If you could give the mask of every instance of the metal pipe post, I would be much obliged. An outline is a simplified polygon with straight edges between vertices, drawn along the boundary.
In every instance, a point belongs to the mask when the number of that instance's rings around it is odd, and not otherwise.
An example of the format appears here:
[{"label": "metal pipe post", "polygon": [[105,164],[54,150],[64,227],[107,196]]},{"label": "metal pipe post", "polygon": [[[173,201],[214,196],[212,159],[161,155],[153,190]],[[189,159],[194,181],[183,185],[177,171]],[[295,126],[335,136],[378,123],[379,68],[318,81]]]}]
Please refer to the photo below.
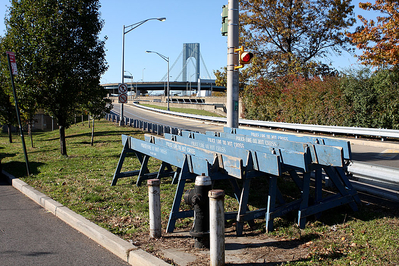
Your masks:
[{"label": "metal pipe post", "polygon": [[[124,84],[124,63],[125,45],[125,25],[123,25],[123,34],[122,51],[122,76],[121,83]],[[123,126],[124,108],[124,106],[122,102],[121,105],[121,115],[120,126]]]},{"label": "metal pipe post", "polygon": [[210,218],[210,266],[218,266],[225,265],[225,231],[224,206],[224,198],[225,194],[223,190],[211,190],[208,194],[210,201],[209,200]]},{"label": "metal pipe post", "polygon": [[239,32],[238,28],[239,18],[239,0],[229,0],[228,5],[228,47],[227,70],[227,127],[238,128],[238,122],[239,94],[239,72],[234,68],[238,63],[238,56],[235,52],[234,49],[238,47],[239,43]]},{"label": "metal pipe post", "polygon": [[170,79],[169,74],[169,56],[167,59],[168,70],[167,73],[168,76],[167,81],[167,110],[170,111],[170,105],[169,107],[170,101],[170,88],[169,77]]},{"label": "metal pipe post", "polygon": [[149,179],[151,180],[147,180],[149,199],[149,207],[150,229],[150,237],[154,238],[158,238],[161,237],[161,215],[160,194],[160,180],[158,179]]},{"label": "metal pipe post", "polygon": [[9,67],[11,82],[15,104],[16,112],[19,128],[22,144],[24,155],[26,166],[27,176],[30,176],[30,168],[28,158],[25,141],[24,137],[23,130],[20,117],[20,113],[18,104],[18,100],[16,92],[16,88],[15,88],[13,72],[10,58],[10,54],[7,52],[8,67]]}]

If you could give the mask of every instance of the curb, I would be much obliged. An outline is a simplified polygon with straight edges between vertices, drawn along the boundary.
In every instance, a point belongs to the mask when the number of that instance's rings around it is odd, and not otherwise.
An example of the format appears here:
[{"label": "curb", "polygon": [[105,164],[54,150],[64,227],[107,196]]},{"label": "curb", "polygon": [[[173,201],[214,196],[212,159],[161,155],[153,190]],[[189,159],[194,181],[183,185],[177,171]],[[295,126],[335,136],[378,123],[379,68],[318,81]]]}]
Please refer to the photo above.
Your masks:
[{"label": "curb", "polygon": [[151,266],[155,265],[159,266],[170,265],[164,261],[152,255],[111,233],[105,229],[91,222],[82,216],[78,214],[42,193],[33,188],[26,183],[3,170],[2,173],[8,178],[8,182],[15,188],[48,211],[54,214],[58,218],[81,233],[88,237],[112,253],[131,265],[144,266]]}]

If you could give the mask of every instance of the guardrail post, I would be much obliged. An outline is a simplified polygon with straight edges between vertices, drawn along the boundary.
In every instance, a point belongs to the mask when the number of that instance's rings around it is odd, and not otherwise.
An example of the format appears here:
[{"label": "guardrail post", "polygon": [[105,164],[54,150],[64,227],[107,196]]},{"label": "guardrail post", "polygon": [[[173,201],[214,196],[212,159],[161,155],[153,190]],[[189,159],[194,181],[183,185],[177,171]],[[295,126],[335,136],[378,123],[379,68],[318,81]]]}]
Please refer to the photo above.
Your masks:
[{"label": "guardrail post", "polygon": [[158,179],[151,179],[147,180],[148,189],[149,201],[149,207],[150,229],[150,237],[154,238],[158,238],[161,237],[161,216],[160,195],[160,180]]},{"label": "guardrail post", "polygon": [[225,194],[224,190],[211,190],[208,194],[210,201],[209,200],[210,216],[210,266],[218,266],[225,265],[225,229],[224,225],[225,221],[224,210],[224,198]]},{"label": "guardrail post", "polygon": [[163,128],[165,128],[161,125],[158,125],[158,130],[157,131],[158,135],[163,135]]}]

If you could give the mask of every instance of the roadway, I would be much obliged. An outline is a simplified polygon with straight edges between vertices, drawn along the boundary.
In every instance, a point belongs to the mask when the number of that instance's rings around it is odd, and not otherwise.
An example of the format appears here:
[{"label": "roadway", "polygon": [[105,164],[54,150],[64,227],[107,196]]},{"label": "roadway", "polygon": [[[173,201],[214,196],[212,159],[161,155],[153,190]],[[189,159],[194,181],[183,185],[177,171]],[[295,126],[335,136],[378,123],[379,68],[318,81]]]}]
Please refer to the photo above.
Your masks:
[{"label": "roadway", "polygon": [[100,246],[95,242],[84,235],[77,231],[37,204],[9,184],[4,176],[0,173],[0,254],[0,265],[85,265],[89,266],[94,265],[129,265],[129,264],[107,250]]},{"label": "roadway", "polygon": [[[365,163],[379,166],[399,169],[399,143],[395,142],[375,140],[347,138],[351,143],[353,161]],[[161,124],[200,132],[211,131],[219,132],[223,131],[224,124],[203,121],[184,118],[171,115],[168,115],[150,111],[127,104],[124,104],[124,115],[129,118],[137,119],[153,123]],[[114,102],[114,107],[113,111],[120,114],[120,104]],[[266,129],[262,131],[274,131]]]}]

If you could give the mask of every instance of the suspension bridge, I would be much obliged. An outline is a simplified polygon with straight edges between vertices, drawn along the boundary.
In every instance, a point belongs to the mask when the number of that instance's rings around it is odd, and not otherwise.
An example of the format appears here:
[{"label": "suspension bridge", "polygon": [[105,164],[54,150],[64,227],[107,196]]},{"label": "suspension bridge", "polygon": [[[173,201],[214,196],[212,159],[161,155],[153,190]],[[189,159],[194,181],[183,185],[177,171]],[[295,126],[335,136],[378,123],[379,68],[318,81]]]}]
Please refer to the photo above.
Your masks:
[{"label": "suspension bridge", "polygon": [[[227,89],[223,86],[217,86],[214,79],[212,79],[200,51],[200,43],[184,43],[182,51],[171,66],[169,72],[178,69],[176,66],[180,61],[182,67],[173,80],[169,82],[170,90],[172,94],[182,96],[191,95],[194,91],[197,95],[201,92],[201,96],[209,96],[212,91],[224,91]],[[134,82],[133,80],[130,82],[125,82],[128,86],[130,93],[137,95],[151,93],[159,95],[162,94],[166,95],[167,84],[166,83],[168,73],[167,72],[159,82]],[[102,84],[111,94],[118,94],[118,83]],[[204,75],[200,74],[202,68],[207,73]],[[192,81],[192,77],[194,77],[194,81]],[[194,73],[191,72],[194,68]],[[203,67],[201,68],[201,62]]]}]

